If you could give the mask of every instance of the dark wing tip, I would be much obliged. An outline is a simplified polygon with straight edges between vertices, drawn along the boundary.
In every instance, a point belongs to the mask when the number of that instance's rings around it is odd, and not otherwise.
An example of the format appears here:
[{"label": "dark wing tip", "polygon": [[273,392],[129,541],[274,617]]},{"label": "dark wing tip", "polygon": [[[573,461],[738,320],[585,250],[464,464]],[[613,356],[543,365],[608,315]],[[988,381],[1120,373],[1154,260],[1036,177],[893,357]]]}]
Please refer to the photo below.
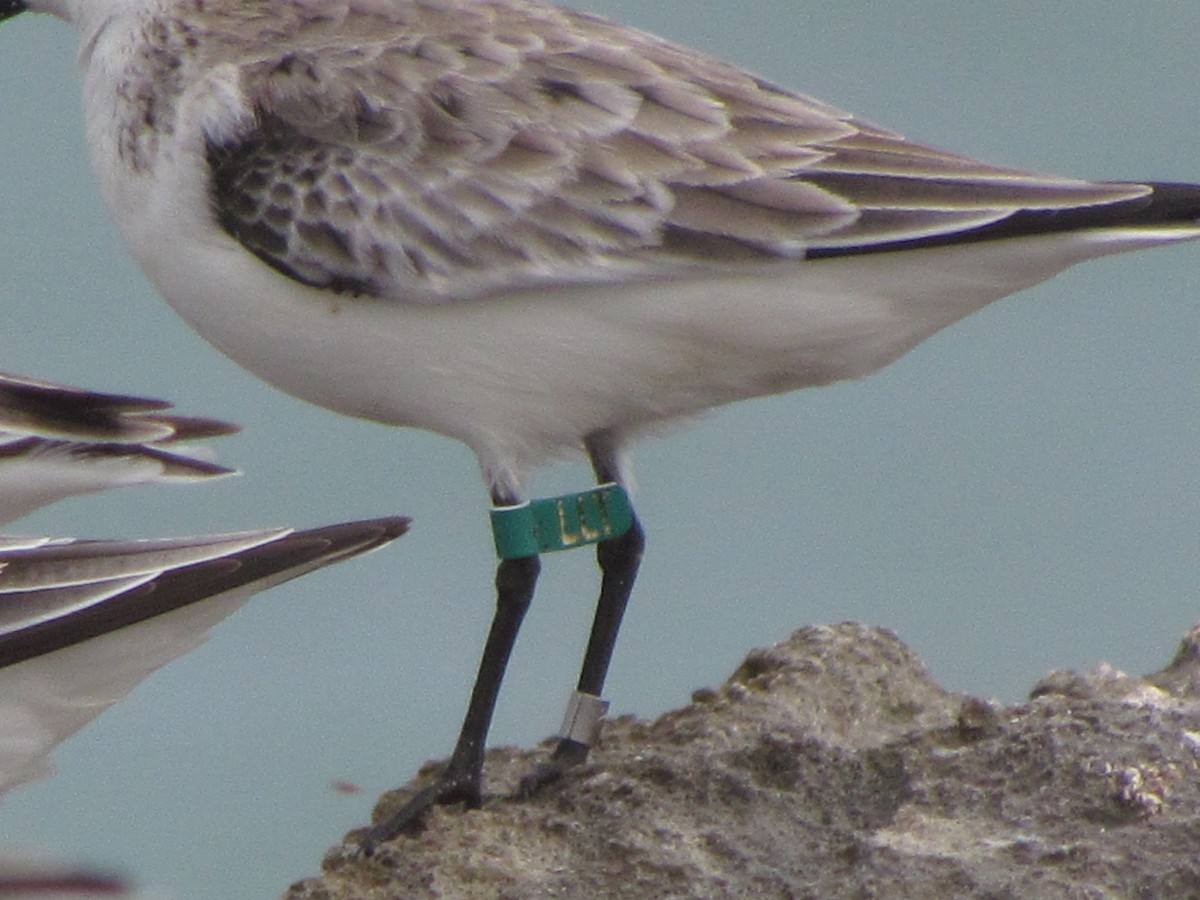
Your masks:
[{"label": "dark wing tip", "polygon": [[155,416],[153,420],[168,425],[173,429],[173,434],[159,443],[170,443],[227,436],[239,433],[243,429],[239,425],[211,418],[184,416]]},{"label": "dark wing tip", "polygon": [[[393,516],[326,526],[291,533],[227,555],[168,570],[149,581],[58,618],[53,618],[0,636],[0,668],[43,655],[247,585],[271,579],[267,584],[276,584],[320,567],[340,562],[386,545],[406,532],[411,521],[406,517]],[[85,554],[96,549],[89,541],[53,549],[61,554]]]},{"label": "dark wing tip", "polygon": [[0,373],[0,429],[32,434],[51,439],[133,444],[144,443],[167,443],[225,436],[240,432],[239,426],[216,419],[161,414],[173,406],[167,401],[130,395],[106,393],[23,377]]},{"label": "dark wing tip", "polygon": [[126,413],[139,413],[160,411],[171,408],[170,402],[137,396],[102,392],[22,376],[0,373],[0,398],[29,403],[54,403],[66,409],[83,409],[91,411],[112,411]]},{"label": "dark wing tip", "polygon": [[877,244],[824,247],[813,247],[805,256],[810,260],[883,252],[940,247],[1009,238],[1016,238],[1104,228],[1154,228],[1200,224],[1200,184],[1147,182],[1128,184],[1151,189],[1142,196],[1113,202],[1048,209],[1020,209],[1000,220],[979,226],[925,237]]},{"label": "dark wing tip", "polygon": [[373,546],[380,546],[405,534],[411,523],[411,518],[403,516],[391,516],[327,526],[297,532],[293,535],[298,538],[307,537],[324,538],[336,543],[355,544],[369,543]]},{"label": "dark wing tip", "polygon": [[1200,184],[1167,182],[1148,182],[1147,185],[1152,188],[1152,193],[1141,201],[1143,208],[1140,215],[1127,224],[1143,224],[1200,223]]}]

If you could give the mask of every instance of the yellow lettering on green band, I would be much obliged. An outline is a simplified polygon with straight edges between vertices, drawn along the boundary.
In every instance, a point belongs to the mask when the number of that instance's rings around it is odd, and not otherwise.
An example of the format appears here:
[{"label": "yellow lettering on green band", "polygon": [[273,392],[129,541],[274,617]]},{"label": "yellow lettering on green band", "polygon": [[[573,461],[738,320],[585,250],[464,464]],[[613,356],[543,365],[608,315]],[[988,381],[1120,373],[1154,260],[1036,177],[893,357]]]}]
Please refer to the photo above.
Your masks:
[{"label": "yellow lettering on green band", "polygon": [[584,492],[531,501],[511,507],[494,507],[491,511],[491,519],[497,554],[503,560],[568,549],[618,537],[630,528],[633,517],[628,495],[622,486],[610,482]]}]

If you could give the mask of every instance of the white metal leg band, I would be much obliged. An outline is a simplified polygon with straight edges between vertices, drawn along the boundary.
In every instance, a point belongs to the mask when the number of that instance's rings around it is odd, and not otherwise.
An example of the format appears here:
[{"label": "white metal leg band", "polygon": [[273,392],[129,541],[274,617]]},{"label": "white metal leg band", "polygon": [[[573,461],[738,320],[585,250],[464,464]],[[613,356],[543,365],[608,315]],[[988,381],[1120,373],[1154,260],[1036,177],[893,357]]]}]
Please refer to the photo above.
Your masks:
[{"label": "white metal leg band", "polygon": [[560,731],[560,737],[565,738],[590,747],[598,740],[601,723],[609,707],[609,702],[593,695],[575,691],[570,697]]}]

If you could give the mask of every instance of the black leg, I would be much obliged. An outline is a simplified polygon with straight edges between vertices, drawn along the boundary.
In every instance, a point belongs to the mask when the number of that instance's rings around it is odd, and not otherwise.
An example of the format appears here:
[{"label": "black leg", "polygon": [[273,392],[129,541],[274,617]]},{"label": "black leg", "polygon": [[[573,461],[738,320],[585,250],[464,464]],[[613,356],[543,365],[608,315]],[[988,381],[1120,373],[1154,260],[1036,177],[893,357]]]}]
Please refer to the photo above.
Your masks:
[{"label": "black leg", "polygon": [[540,567],[537,555],[501,561],[496,574],[497,605],[460,735],[451,759],[437,783],[416,794],[391,818],[371,829],[361,841],[361,846],[368,854],[379,844],[390,840],[419,823],[422,815],[434,804],[464,802],[473,809],[481,804],[482,770],[486,740],[501,682],[522,621],[531,601]]},{"label": "black leg", "polygon": [[[597,560],[602,573],[601,591],[577,687],[577,693],[598,699],[601,695],[622,620],[644,551],[645,535],[635,515],[631,528],[622,535],[599,543],[597,547]],[[527,798],[544,786],[558,780],[568,768],[583,763],[589,754],[591,738],[562,736],[549,761],[524,778],[517,791],[518,796]],[[589,445],[596,473],[601,483],[615,480],[617,473],[613,454],[601,446]]]}]

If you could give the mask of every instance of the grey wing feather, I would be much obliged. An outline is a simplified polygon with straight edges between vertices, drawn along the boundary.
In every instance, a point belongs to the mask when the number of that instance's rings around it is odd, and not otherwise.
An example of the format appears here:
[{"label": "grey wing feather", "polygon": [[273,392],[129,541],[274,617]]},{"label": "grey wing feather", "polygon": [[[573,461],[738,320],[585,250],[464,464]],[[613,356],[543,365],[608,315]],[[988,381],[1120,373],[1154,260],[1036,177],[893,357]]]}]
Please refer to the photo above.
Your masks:
[{"label": "grey wing feather", "polygon": [[[153,671],[203,642],[209,630],[240,607],[251,595],[318,568],[371,551],[402,535],[408,524],[404,518],[386,518],[289,533],[287,529],[220,537],[142,543],[0,538],[0,709],[8,738],[0,757],[0,792],[48,773],[47,757],[54,747],[124,696]],[[90,559],[100,563],[87,578],[70,577],[71,566]],[[9,585],[4,565],[10,563],[19,571]]]},{"label": "grey wing feather", "polygon": [[286,51],[241,66],[241,86],[256,114],[249,128],[208,144],[214,214],[229,233],[273,268],[312,286],[413,300],[471,296],[551,283],[662,277],[683,271],[890,246],[980,228],[1024,210],[1051,210],[1112,204],[1149,194],[1145,185],[1083,182],[991,166],[915,143],[688,49],[592,16],[498,0],[459,5],[453,12],[410,0],[390,5],[388,16],[349,41],[332,36],[323,19],[300,16],[281,28]]},{"label": "grey wing feather", "polygon": [[400,516],[321,527],[301,532],[278,529],[194,538],[141,541],[90,541],[0,538],[0,668],[175,610],[192,603],[252,585],[256,591],[307,572],[381,547],[407,532],[408,520]]}]

